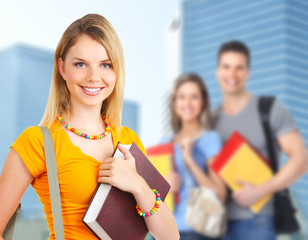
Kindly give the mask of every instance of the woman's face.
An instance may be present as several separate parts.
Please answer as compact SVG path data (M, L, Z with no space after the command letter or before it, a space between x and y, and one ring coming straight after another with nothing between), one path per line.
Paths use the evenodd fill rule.
M181 84L176 93L175 102L174 100L175 113L179 116L181 120L187 122L191 122L197 120L199 120L203 105L202 97L201 92L198 85L196 83L190 82L186 82L186 83Z
M112 92L115 86L116 80L116 75L110 59L106 50L99 42L84 33L78 39L75 45L72 46L68 51L64 61L60 57L58 61L60 72L64 80L65 80L70 93L70 102L76 106L101 107L102 103Z

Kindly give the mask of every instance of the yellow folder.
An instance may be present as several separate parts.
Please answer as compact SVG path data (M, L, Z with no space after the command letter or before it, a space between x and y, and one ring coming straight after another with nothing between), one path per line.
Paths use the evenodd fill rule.
M269 165L266 161L239 133L235 132L230 138L227 142L224 147L211 166L212 170L213 170L222 177L229 187L235 192L241 191L242 187L236 181L240 180L248 182L255 185L259 185L264 183L271 179L273 175L272 171ZM250 207L254 213L258 213L269 200L272 195L268 195L257 202Z
M148 158L158 171L160 172L163 177L166 177L169 173L173 171L173 159L172 161L173 154L172 150L173 148L171 144L165 144L163 145L155 146L147 149L147 156ZM166 197L165 201L171 211L175 210L174 209L174 194L173 194L169 192Z

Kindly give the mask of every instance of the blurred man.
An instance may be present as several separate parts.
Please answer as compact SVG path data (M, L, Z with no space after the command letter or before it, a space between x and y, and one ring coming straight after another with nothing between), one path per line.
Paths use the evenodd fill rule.
M288 162L279 171L274 177L264 184L259 186L255 186L248 182L240 181L236 182L243 187L241 191L229 197L227 202L228 218L228 228L225 240L252 240L256 239L268 240L272 240L276 239L276 235L274 219L274 208L273 199L262 209L260 213L254 214L249 207L265 196L275 193L288 187L297 179L306 172L308 165L308 158L303 140L294 121L282 104L275 100L270 110L269 121L272 133L272 135L277 139L276 156L279 156L281 151L287 154L289 158ZM246 90L246 83L250 75L250 55L249 50L242 42L232 41L222 45L218 53L217 77L223 94L223 102L214 113L214 129L219 132L223 140L226 141L234 131L239 131L258 151L269 159L266 141L263 130L259 111L258 107L259 97L253 95Z

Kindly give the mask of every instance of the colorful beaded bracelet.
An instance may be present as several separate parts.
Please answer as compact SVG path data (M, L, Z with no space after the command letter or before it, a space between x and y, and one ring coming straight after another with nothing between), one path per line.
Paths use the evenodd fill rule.
M147 213L142 212L138 206L139 205L136 205L136 209L139 215L143 217L149 217L155 213L159 207L160 201L161 200L160 195L156 189L152 189L152 190L156 195L156 200L155 205L151 211Z

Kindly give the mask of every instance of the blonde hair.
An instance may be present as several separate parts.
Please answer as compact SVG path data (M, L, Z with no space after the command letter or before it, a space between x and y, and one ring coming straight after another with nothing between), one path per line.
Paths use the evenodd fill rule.
M82 34L86 34L96 40L104 46L109 56L117 77L117 78L114 90L108 98L104 100L101 109L101 115L106 117L111 123L117 126L121 125L124 91L125 78L124 57L122 46L117 34L111 24L103 16L96 14L88 14L83 17L73 22L64 32L58 44L55 52L53 72L52 74L51 85L48 99L44 114L39 125L46 126L50 126L57 116L57 115L67 111L69 106L70 94L66 84L60 73L58 63L58 58L62 58L64 60L68 51L77 41Z
M210 130L212 127L212 117L210 107L210 101L208 91L206 86L203 80L199 75L192 73L188 73L180 76L176 79L173 90L171 95L170 100L169 106L171 115L171 126L174 132L174 133L178 133L181 129L182 127L182 123L180 117L176 114L174 104L175 102L178 89L185 83L191 82L197 84L201 94L203 107L202 105L202 111L200 115L199 114L200 121L205 128L205 129Z

